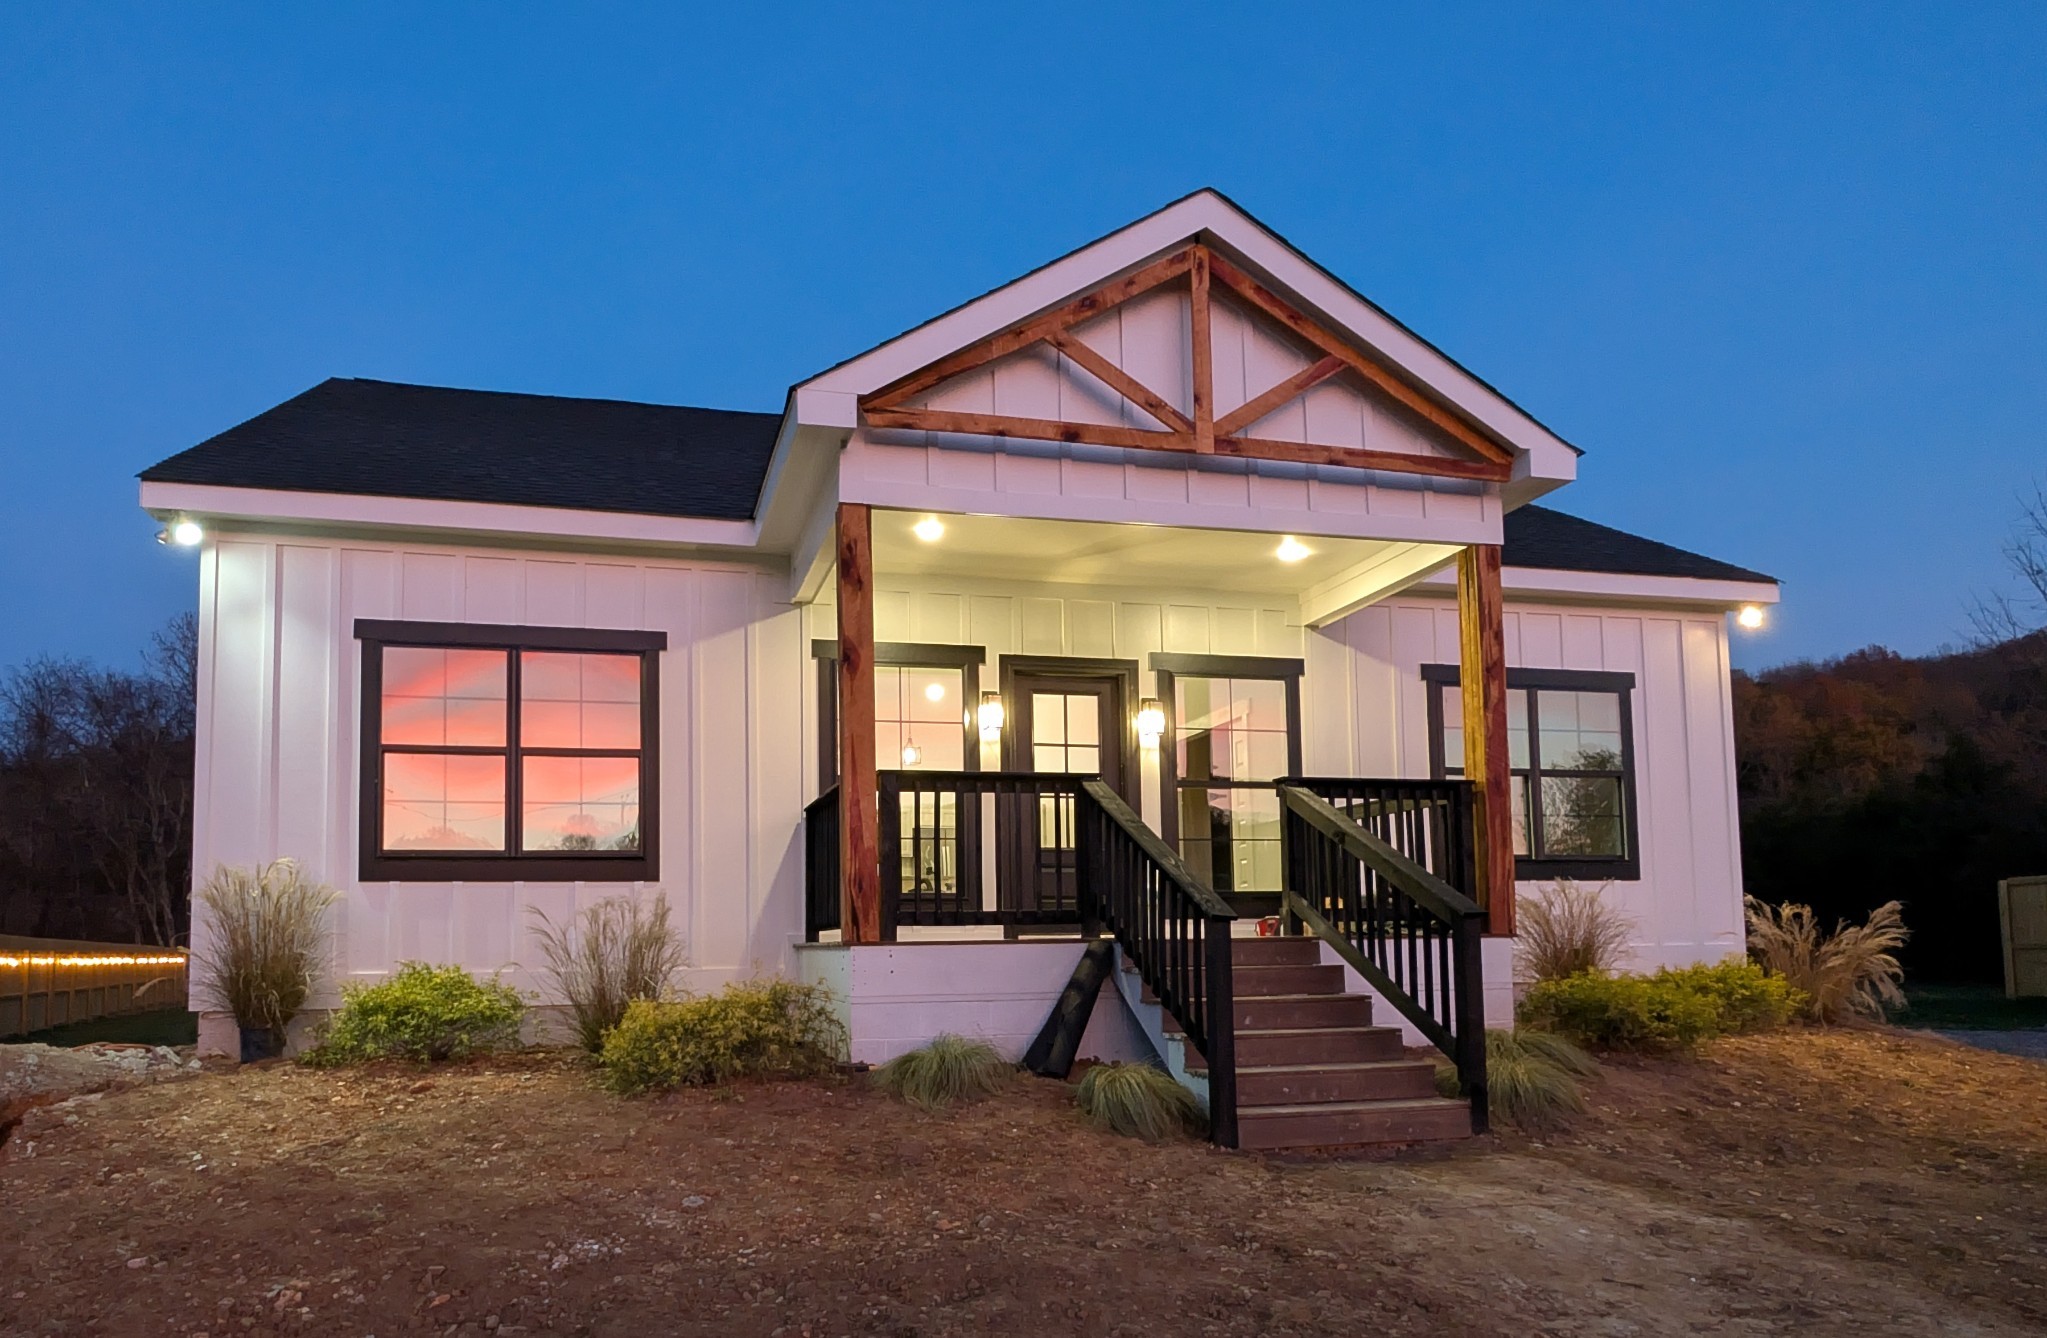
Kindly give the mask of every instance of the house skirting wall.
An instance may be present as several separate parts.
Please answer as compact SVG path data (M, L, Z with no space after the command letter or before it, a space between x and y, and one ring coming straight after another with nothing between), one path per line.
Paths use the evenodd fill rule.
M1040 1031L1084 951L1079 941L1035 942L989 941L905 943L850 946L833 944L805 945L797 950L802 981L827 987L850 1038L851 1060L879 1064L946 1033L987 1041L1009 1059L1019 1059ZM1153 1059L1152 1047L1116 990L1106 986L1099 995L1077 1057L1102 1060Z

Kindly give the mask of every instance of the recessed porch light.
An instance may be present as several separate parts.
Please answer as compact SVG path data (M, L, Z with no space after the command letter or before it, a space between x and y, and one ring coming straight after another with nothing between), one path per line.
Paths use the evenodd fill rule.
M1746 604L1739 607L1736 616L1736 622L1743 629L1752 631L1761 629L1765 623L1765 612L1761 605Z
M945 532L945 525L934 516L927 516L912 526L912 532L921 540L928 543L937 541Z
M1290 563L1297 562L1311 556L1313 551L1291 535L1286 535L1275 551L1279 560Z

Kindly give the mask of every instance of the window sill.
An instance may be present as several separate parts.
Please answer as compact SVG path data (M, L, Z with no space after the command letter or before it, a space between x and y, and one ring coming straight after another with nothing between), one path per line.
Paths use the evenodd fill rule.
M1516 856L1516 882L1560 880L1633 882L1641 879L1639 858L1613 859L1538 859Z
M546 856L508 857L500 855L474 856L365 856L359 862L359 880L365 882L564 882L625 883L658 881L658 861L652 856Z

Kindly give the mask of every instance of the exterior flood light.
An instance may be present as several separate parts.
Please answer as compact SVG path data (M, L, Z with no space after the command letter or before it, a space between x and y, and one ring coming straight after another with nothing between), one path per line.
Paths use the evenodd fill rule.
M1741 628L1752 631L1761 629L1765 623L1765 610L1758 604L1744 604L1738 609L1735 620Z
M928 543L937 541L945 532L945 525L934 516L927 516L912 526L912 532L921 540Z
M1280 561L1290 563L1298 562L1312 555L1312 551L1292 535L1286 535L1276 550L1276 555Z
M204 530L199 523L188 518L181 518L157 533L157 541L162 544L173 544L184 547L192 547L198 545L204 537Z
M999 742L1006 720L1005 710L1000 693L991 691L982 693L977 715L977 721L981 739L985 742Z
M1141 746L1149 749L1158 747L1165 727L1165 715L1160 701L1155 698L1144 698L1136 718L1136 728Z

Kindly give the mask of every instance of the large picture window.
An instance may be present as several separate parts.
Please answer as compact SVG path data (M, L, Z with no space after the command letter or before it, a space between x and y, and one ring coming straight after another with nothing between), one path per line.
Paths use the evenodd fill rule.
M1509 669L1508 674L1508 744L1517 875L1522 878L1586 877L1631 880L1639 877L1631 703L1634 676L1624 673ZM1457 666L1429 665L1422 670L1430 689L1429 713L1432 774L1441 777L1462 777L1464 749L1462 694Z
M363 779L361 877L379 879L644 880L656 877L656 684L662 633L360 620L355 629L363 648Z
M1170 738L1161 742L1166 765L1169 833L1192 872L1223 894L1278 894L1282 881L1280 810L1276 781L1300 773L1299 685L1302 663L1292 659L1158 654L1151 658L1167 703Z

